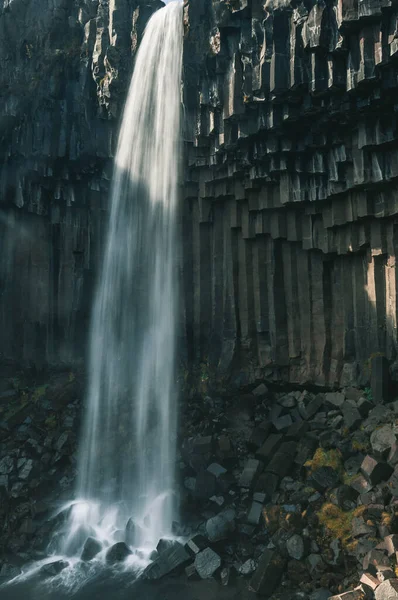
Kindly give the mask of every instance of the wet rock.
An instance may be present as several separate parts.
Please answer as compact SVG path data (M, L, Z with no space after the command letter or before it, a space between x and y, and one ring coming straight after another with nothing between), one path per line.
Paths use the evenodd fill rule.
M186 566L192 559L190 555L180 543L176 542L170 547L162 552L160 556L143 571L143 579L156 580L160 579L166 575Z
M221 566L221 559L219 555L215 553L212 549L208 548L204 549L196 555L194 564L197 572L202 579L208 579L212 577L217 571Z
M379 482L388 480L393 472L393 468L387 463L381 462L370 456L368 454L364 459L361 466L361 472L372 485L373 486L378 484Z
M21 574L21 569L17 566L12 564L6 563L5 563L1 566L0 573L0 579L10 580L11 579Z
M375 591L375 600L398 600L398 579L389 579L380 584Z
M68 562L62 560L58 560L47 564L40 568L39 575L46 578L54 577L60 573L69 566Z
M271 595L281 580L285 565L285 561L279 554L272 550L266 549L260 558L257 568L250 582L249 587L250 590L260 595Z
M330 499L332 503L347 511L354 509L356 507L358 495L358 492L350 486L344 484L330 491Z
M30 476L32 472L33 468L33 460L29 458L20 469L18 473L18 476L20 480L26 481Z
M235 512L233 509L229 509L211 518L207 521L205 527L207 536L210 542L215 542L220 541L228 538L230 534L234 531L236 526L235 519Z
M127 545L123 542L117 542L107 551L106 555L106 559L107 563L111 564L115 564L119 562L123 562L131 553L131 552Z
M343 405L345 401L345 394L344 394L340 392L331 392L325 394L325 403L331 407L332 408L341 408Z
M174 540L165 538L161 538L158 543L156 547L157 553L161 554L167 551L172 548L175 544L179 543Z
M305 546L303 538L299 534L295 534L289 538L286 543L286 548L288 553L290 557L298 561L302 560L305 554Z
M231 575L231 569L228 567L223 567L220 573L221 584L225 587L228 586L230 581Z
M92 537L88 537L86 541L83 548L81 556L81 561L90 561L102 551L102 545L99 541Z
M398 551L398 535L396 534L392 534L387 536L384 538L384 547L385 547L388 554L388 556L392 556L396 554Z
M268 462L282 442L283 436L282 434L270 434L264 444L259 449L256 453L256 457L260 460L264 462Z
M268 393L268 389L266 385L263 383L262 383L258 385L252 392L253 395L259 398L264 397L266 397Z
M191 563L193 564L187 566L185 569L185 573L186 577L190 580L198 580L199 578L198 574L195 567L194 563Z

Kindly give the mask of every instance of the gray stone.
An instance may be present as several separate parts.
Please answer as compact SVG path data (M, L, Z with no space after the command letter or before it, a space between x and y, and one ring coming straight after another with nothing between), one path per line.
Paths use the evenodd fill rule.
M213 463L206 469L217 478L226 473L227 473L227 469L226 469L217 463Z
M247 561L242 564L239 568L239 574L243 576L248 576L255 572L255 571L257 567L257 562L253 559L248 559Z
M345 394L344 394L340 392L331 392L325 394L325 402L331 406L332 407L337 408L341 408L343 405L345 401Z
M260 595L271 595L281 580L285 565L284 559L276 552L270 549L266 549L260 558L257 568L250 582L249 587L250 590Z
M69 566L69 563L63 560L58 560L47 564L41 567L39 571L39 575L45 578L55 577L56 576Z
M245 488L253 488L260 473L263 467L262 463L258 460L254 459L249 459L246 464L239 480L239 486Z
M383 456L387 451L388 453L396 440L396 437L390 425L386 425L376 430L370 435L370 440L373 451Z
M260 522L262 514L263 508L263 504L254 501L251 505L247 518L247 522L250 524L254 525L258 525Z
M382 481L387 481L392 474L394 469L387 463L381 462L370 456L368 454L364 459L361 466L361 472L372 485L376 485Z
M177 570L186 566L192 560L191 556L182 545L176 542L171 546L160 554L160 556L144 570L142 577L148 580L158 580L167 575Z
M330 591L328 589L324 588L319 588L311 593L309 597L309 600L328 600L331 595Z
M375 593L375 600L398 600L398 579L388 579L382 583L376 588Z
M342 408L343 415L344 421L344 425L350 430L357 429L362 422L362 417L358 409L347 402L345 402Z
M197 572L202 579L208 579L212 577L221 566L221 559L219 555L215 553L212 549L208 548L204 549L196 555L194 564Z
M235 521L235 511L232 509L228 509L209 519L206 523L205 530L206 528L206 534L210 542L215 542L220 541L228 538L230 534L234 531L236 526Z
M289 538L286 543L286 548L289 555L292 558L299 561L302 560L305 554L305 547L303 538L299 534L295 534Z
M197 535L192 538L185 544L185 548L189 554L193 555L191 556L196 556L199 552L205 549L208 545L208 543L205 537L201 535Z
M261 383L252 391L253 395L257 396L258 397L265 397L268 393L268 389L264 383Z

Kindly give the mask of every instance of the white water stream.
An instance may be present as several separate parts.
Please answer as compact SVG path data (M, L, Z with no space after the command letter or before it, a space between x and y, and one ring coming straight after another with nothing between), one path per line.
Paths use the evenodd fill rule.
M174 485L176 423L176 393L174 388L177 302L178 296L176 269L177 235L176 221L179 169L182 46L183 42L182 3L173 1L153 15L148 24L137 55L119 138L112 189L110 221L102 270L96 295L91 333L89 382L85 421L79 453L77 503L72 507L68 531L63 543L63 552L68 556L77 555L89 534L108 546L117 541L126 541L130 546L154 548L160 537L169 536L175 510Z

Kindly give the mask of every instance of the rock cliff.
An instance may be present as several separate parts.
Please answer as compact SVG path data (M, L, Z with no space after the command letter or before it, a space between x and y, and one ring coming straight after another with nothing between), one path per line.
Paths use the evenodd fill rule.
M185 7L185 107L187 115L184 218L185 236L184 258L187 318L192 359L218 371L219 375L243 369L236 382L242 383L261 378L327 385L365 383L369 377L369 361L374 354L385 354L392 363L396 357L396 232L398 159L396 109L398 38L397 21L398 3L387 0L290 1L282 0L188 0Z
M107 207L114 149L117 140L118 120L126 95L133 64L133 57L148 18L162 3L157 0L0 0L0 357L38 366L59 363L76 363L84 354L93 284L104 238L104 212Z

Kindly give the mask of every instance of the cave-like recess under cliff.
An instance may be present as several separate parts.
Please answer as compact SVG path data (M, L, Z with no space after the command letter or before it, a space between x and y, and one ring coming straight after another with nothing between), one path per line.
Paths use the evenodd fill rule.
M397 91L398 85L398 2L394 0L282 1L244 0L186 0L184 10L185 41L184 50L184 184L181 195L182 253L181 349L184 360L224 379L233 374L234 384L245 385L259 379L334 386L368 382L370 358L384 353L395 374L397 302L396 267L398 195ZM38 366L76 363L84 358L93 287L103 244L113 157L118 126L136 49L148 18L163 3L153 0L0 0L0 358Z

